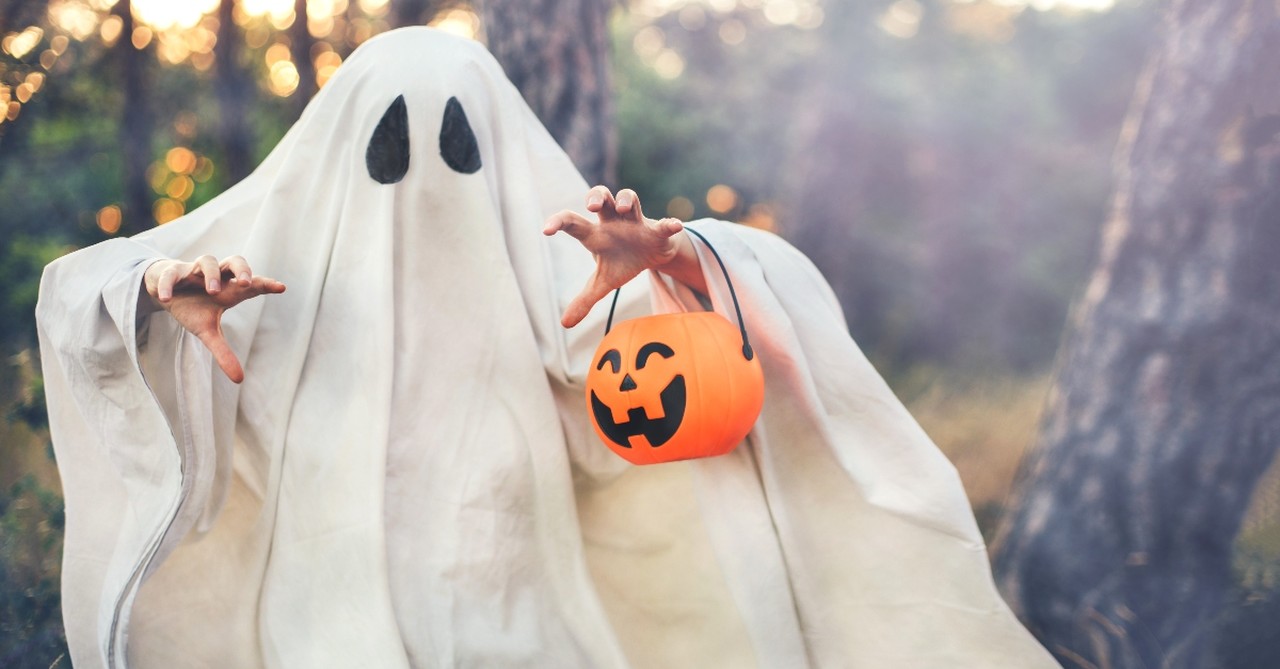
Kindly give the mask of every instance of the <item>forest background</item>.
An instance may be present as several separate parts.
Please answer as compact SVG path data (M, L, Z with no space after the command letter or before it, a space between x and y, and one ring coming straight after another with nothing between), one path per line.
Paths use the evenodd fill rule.
M591 179L639 191L648 211L690 219L709 215L775 231L809 253L837 290L854 337L960 472L985 535L1016 546L1020 528L1014 515L1038 480L1023 457L1036 446L1050 389L1073 359L1060 352L1090 275L1107 264L1103 236L1125 156L1116 149L1160 44L1165 15L1196 3L1116 0L564 0L559 8L589 22L544 26L598 41L602 77L580 72L524 73L593 86L601 93L594 148L574 155ZM540 2L476 5L444 0L0 0L0 475L0 667L66 666L58 605L61 502L43 408L33 312L42 266L69 250L166 223L201 205L243 177L274 146L311 97L358 44L393 27L426 23L498 45L512 44L510 19ZM1280 667L1280 636L1272 630L1280 611L1280 474L1266 470L1270 451L1248 478L1215 481L1244 490L1243 512L1227 519L1224 572L1203 575L1219 593L1194 619L1194 653L1158 641L1169 632L1133 613L1142 606L1072 608L1075 632L1062 634L1012 597L1015 608L1067 666ZM1027 591L1010 548L1000 585ZM1130 512L1118 502L1097 512L1110 519Z

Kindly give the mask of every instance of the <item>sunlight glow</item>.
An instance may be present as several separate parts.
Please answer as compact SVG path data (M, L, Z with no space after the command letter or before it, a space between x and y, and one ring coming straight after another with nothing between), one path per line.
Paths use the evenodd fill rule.
M449 33L470 39L475 39L480 30L480 20L477 14L467 9L457 8L445 12L428 24Z
M676 79L683 73L686 64L684 58L677 52L671 49L663 49L653 60L651 64L656 73L661 77L665 79Z
M83 40L92 35L97 28L99 13L85 3L74 0L56 0L49 3L47 14L51 24L79 41Z
M269 75L269 88L276 96L286 97L292 94L296 89L301 79L294 63L288 60L280 60L270 66Z
M342 62L341 56L337 53L332 51L327 51L315 57L315 74L317 87L323 87L336 71Z
M1104 12L1112 9L1115 5L1115 0L989 0L991 4L1009 7L1029 7L1041 11L1064 10L1068 11L1077 10ZM975 4L976 0L951 0L956 4Z
M275 24L282 22L293 14L293 0L242 0L240 6L246 16L259 17L266 16ZM307 14L311 14L309 5Z
M218 0L132 0L133 11L139 20L159 29L176 28L182 29L194 27L207 14L216 10L219 4Z
M19 33L6 35L0 44L5 52L20 60L39 44L44 34L42 28L31 26Z
M919 28L919 24L923 16L924 8L917 0L897 0L884 11L876 21L877 25L885 32L897 38L906 39L915 36Z

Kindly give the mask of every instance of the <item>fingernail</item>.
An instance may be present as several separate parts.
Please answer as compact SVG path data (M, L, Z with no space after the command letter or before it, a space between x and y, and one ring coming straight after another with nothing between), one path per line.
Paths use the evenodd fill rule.
M250 275L247 273L242 273L239 278L241 282L249 282L251 279Z
M602 204L603 200L601 196L596 195L589 198L589 205L598 205Z
M221 282L217 279L210 281L210 290L215 291L219 291L221 288Z

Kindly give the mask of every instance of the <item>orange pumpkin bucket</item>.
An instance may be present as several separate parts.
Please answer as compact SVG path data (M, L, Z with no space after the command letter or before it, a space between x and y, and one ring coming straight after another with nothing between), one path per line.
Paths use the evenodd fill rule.
M736 295L720 256L702 234L686 227L710 249L726 278L738 320L738 329L718 313L704 312L665 314L632 319L611 327L619 291L615 292L605 333L587 376L586 399L594 429L604 445L632 464L642 465L722 455L731 451L746 437L762 408L764 393L763 373L759 360L750 346Z

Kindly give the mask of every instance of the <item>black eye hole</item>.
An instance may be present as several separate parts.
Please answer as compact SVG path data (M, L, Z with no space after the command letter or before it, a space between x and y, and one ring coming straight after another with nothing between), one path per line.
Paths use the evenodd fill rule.
M637 370L644 368L650 355L656 353L666 360L674 355L673 350L665 344L658 342L652 342L643 346L639 351L637 355L636 366Z
M606 362L611 363L613 373L617 374L620 370L621 362L621 357L620 352L616 349L611 349L605 353L597 364L597 370L602 370Z
M447 102L443 117L439 140L441 155L447 165L456 171L465 174L473 174L481 168L481 162L477 142L461 104L456 97L451 97Z
M403 95L400 95L392 102L377 125L369 142L366 152L366 163L369 174L375 181L384 184L392 184L401 181L408 170L410 154L408 119L407 110Z

